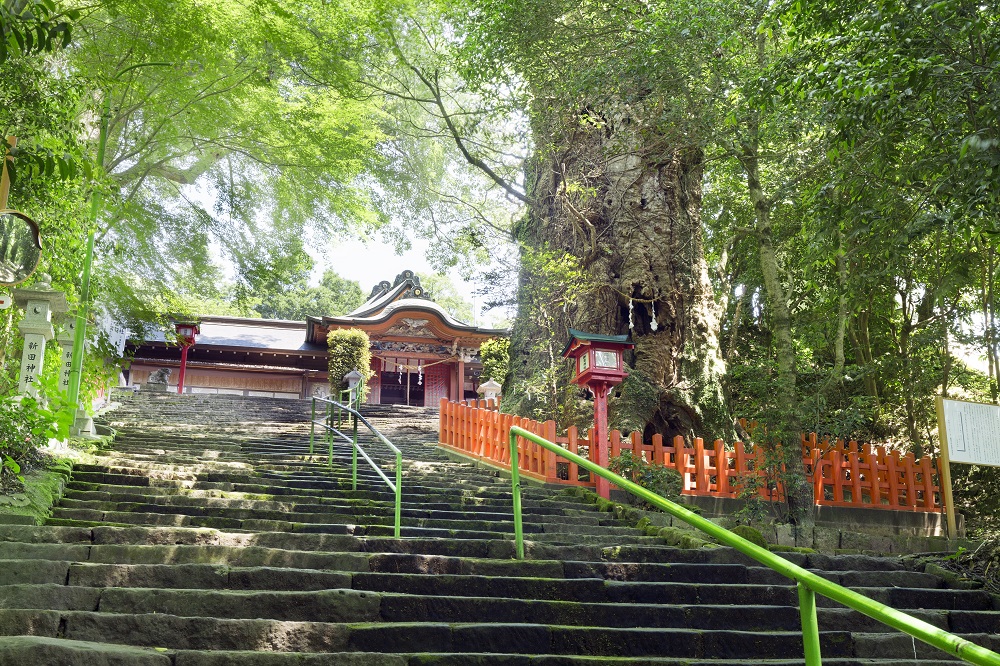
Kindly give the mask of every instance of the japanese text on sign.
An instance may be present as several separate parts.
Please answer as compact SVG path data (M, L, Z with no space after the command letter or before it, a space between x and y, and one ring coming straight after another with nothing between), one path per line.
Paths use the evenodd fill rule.
M1000 466L1000 406L952 400L943 400L944 423L949 457L951 462Z

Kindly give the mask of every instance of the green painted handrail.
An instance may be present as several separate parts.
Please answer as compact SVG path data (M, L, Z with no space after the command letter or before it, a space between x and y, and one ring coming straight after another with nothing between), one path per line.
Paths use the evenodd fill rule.
M358 453L362 456L395 494L394 515L394 538L400 538L401 514L401 488L402 452L366 420L358 410L350 406L352 403L349 397L346 404L321 397L313 397L309 453L314 454L315 431L317 424L326 431L328 444L328 466L332 468L334 435L338 436L345 442L352 445L352 490L357 490ZM373 435L390 449L395 455L395 481L390 480L375 461L370 457L358 443L358 425L359 421L370 430ZM351 418L352 435L348 435L340 430L345 427L344 419L349 414ZM317 402L325 405L323 419L316 420ZM360 407L360 396L353 403L355 407ZM338 427L333 426L335 421Z
M912 636L921 641L970 663L985 666L1000 666L1000 655L990 650L823 578L790 562L675 503L665 499L634 483L523 428L515 426L510 429L510 446L516 550L518 559L524 559L523 534L517 444L518 437L531 441L597 475L709 535L721 543L731 547L785 576L796 581L800 605L806 666L822 666L816 603L817 593Z

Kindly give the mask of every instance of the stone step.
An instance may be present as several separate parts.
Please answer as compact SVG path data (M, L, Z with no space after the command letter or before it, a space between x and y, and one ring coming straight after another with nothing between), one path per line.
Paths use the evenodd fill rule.
M60 639L24 636L20 637L0 637L0 665L55 664L62 666L284 666L292 664L299 666L327 666L333 662L341 666L530 666L607 665L626 662L630 666L732 666L746 663L738 661L647 657L613 660L603 657L545 655L517 658L507 654L459 653L387 654L353 652L323 653L160 650ZM880 666L937 666L941 661L910 660L879 660ZM850 658L846 659L824 659L825 666L869 666L873 661ZM801 666L802 660L767 660L768 666Z
M121 485L94 483L71 480L67 485L67 491L96 492L108 493L109 497L116 496L119 492L127 496L139 494L150 495L178 495L189 494L193 491L226 493L233 492L284 499L288 497L334 499L341 501L353 500L378 503L385 505L394 502L394 497L388 493L372 493L360 490L352 491L349 486L334 493L310 488L292 487L274 483L266 485L256 479L249 483L195 482L174 481L167 479L148 479L140 485ZM508 497L497 500L462 494L439 494L418 496L405 489L402 499L404 506L441 509L478 508L503 512L510 510L511 502ZM548 497L541 495L523 497L522 510L526 513L560 513L566 510L581 511L593 515L598 513L593 507L558 494Z
M347 501L337 498L320 498L285 496L271 496L267 499L247 494L245 499L217 497L188 497L173 495L106 493L102 496L92 492L88 495L72 490L67 492L60 506L67 509L106 511L174 511L196 515L219 511L224 517L228 512L253 511L267 513L284 513L321 514L325 512L340 514L371 515L392 515L394 502L366 500ZM459 510L435 508L410 502L406 504L402 515L418 520L460 521L470 523L511 522L512 511L491 511L489 507ZM566 511L554 512L526 512L526 522L540 522L589 528L606 528L605 533L634 533L634 528L620 528L620 522L597 511L577 511L569 515ZM233 517L243 517L233 512Z
M801 637L797 631L748 632L733 630L702 630L577 626L512 623L383 622L362 624L329 622L183 617L164 614L117 614L82 611L23 610L0 610L0 625L17 629L24 635L174 650L245 650L281 652L367 652L396 654L466 652L502 654L551 654L594 657L712 659L744 660L731 663L756 663L802 653ZM825 658L886 657L895 660L913 658L949 660L940 652L909 640L886 640L884 635L835 631L820 631L821 650ZM1000 643L996 635L974 634L966 637L988 647Z
M255 534L235 533L203 528L153 528L137 526L119 527L72 527L1 525L0 541L13 542L4 547L32 548L62 543L85 545L194 545L198 544L239 546L254 545L303 551L338 549L353 551L365 549L372 553L382 549L392 552L415 551L421 547L441 551L440 540L368 538L323 534L268 532ZM553 556L563 554L565 559L582 559L598 562L585 565L574 563L574 567L590 567L586 576L616 579L654 579L663 575L664 565L720 564L757 565L730 548L688 549L665 547L645 548L647 562L641 563L623 557L624 547L613 549L597 547L559 548L532 543L529 539L528 547L540 556L546 551ZM938 578L907 570L899 560L858 555L833 556L816 554L783 553L784 558L808 569L831 572L846 572L858 579L870 572L869 581L895 572L913 576L922 581L918 586L927 586ZM500 546L496 542L467 540L456 546L456 554L484 558L489 550ZM504 540L500 549L506 551L510 541ZM582 558L572 556L574 552L589 555ZM659 561L652 561L652 553Z
M560 626L523 623L478 623L408 622L351 623L195 617L181 617L165 614L117 614L88 611L11 609L0 611L0 626L18 628L20 634L92 642L173 649L217 650L254 650L296 652L342 652L353 651L393 653L489 652L503 654L558 654L617 657L701 657L716 658L740 655L745 659L776 658L803 652L798 632L742 632L738 631ZM821 639L824 656L853 656L852 636L845 632L822 632Z
M152 503L174 506L224 506L231 502L236 506L244 502L275 502L275 509L297 504L312 506L318 511L332 508L353 511L359 508L378 513L392 513L394 501L310 495L280 494L265 494L231 491L178 488L160 492L151 487L130 487L124 491L97 491L68 489L64 495L64 506L75 506L74 501L103 502ZM579 508L585 505L540 501L534 501L521 508L525 521L558 522L614 526L622 523L605 513L599 513L592 508ZM403 516L416 517L430 517L437 515L453 518L474 517L490 520L510 520L512 514L501 505L492 504L479 506L458 502L451 503L407 502L405 496L401 506Z
M0 587L0 609L77 611L139 615L160 614L188 617L235 619L261 619L307 622L320 618L328 623L398 622L402 623L467 622L471 618L489 622L591 627L710 630L721 626L731 631L798 631L801 621L797 608L787 603L765 605L740 599L738 607L706 600L699 603L674 603L670 598L658 603L605 600L618 597L616 585L594 598L582 587L583 599L566 600L509 598L505 593L492 596L452 596L450 589L434 590L424 595L365 591L363 587L298 590L171 589L67 586L58 584L21 584ZM956 631L995 633L1000 625L1000 613L971 613L960 611L913 610L910 614L944 629L962 627ZM857 613L840 608L821 608L817 614L824 631L877 631L877 623Z
M403 449L403 539L391 538L392 495L366 462L359 465L358 490L350 490L350 445L335 445L333 465L327 466L326 444L318 439L309 455L310 402L207 396L138 396L111 418L121 425L118 440L93 466L80 467L49 527L0 529L0 626L51 637L39 649L99 650L96 641L131 646L140 660L159 647L171 666L315 664L468 665L669 664L690 666L803 663L795 587L786 579L727 548L678 549L629 527L577 499L547 487L525 487L526 561L513 560L510 482L435 449L437 419L433 410L366 409L371 421ZM896 559L786 552L786 559L989 646L1000 628L994 598L981 591L948 590L942 581ZM826 666L928 666L948 659L855 613L820 598L818 612ZM358 440L385 471L394 469L395 459L363 433Z
M255 508L284 511L300 509L309 512L320 512L331 509L353 511L364 510L371 513L392 514L393 502L302 496L264 496L247 493L229 493L192 490L183 494L160 495L151 493L136 494L67 490L60 505L67 508L112 509L123 503L154 503L158 506L216 508ZM534 520L549 523L616 526L621 522L592 510L564 509L560 511L523 511L526 522ZM402 517L422 518L471 519L509 521L513 515L510 511L470 510L456 510L424 505L420 509L411 504L402 509Z
M164 565L98 564L83 562L36 560L0 560L0 585L51 583L103 587L123 586L172 588L306 590L345 586L373 591L428 594L437 590L460 596L509 596L522 599L582 600L603 598L605 581L620 579L591 576L603 563L565 562L561 569L547 571L559 576L539 576L538 568L488 567L479 562L478 569L501 570L503 575L472 575L461 572L475 565L457 558L395 556L368 557L368 573L349 575L340 572L264 567L227 568L210 564ZM768 568L703 564L695 565L675 564L629 573L629 582L749 585L789 585L788 581ZM896 587L922 587L932 589L941 581L917 572L895 572L890 576L880 572L884 584ZM816 572L830 580L855 589L868 587L876 575L870 572L848 572L838 575L827 572ZM239 583L228 582L238 573ZM427 569L436 575L428 577Z

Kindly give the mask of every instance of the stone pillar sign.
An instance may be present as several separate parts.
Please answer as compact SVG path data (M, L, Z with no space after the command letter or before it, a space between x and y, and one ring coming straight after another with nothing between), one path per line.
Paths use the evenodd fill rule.
M21 370L19 376L19 393L37 396L37 379L44 366L44 354L47 341L53 338L52 314L68 312L68 306L64 293L52 289L47 275L42 274L41 280L30 288L12 290L14 302L25 309L25 315L18 327L24 338Z
M64 392L68 391L72 364L72 349L75 330L75 319L71 317L63 318L62 327L57 339L62 349L62 357L60 367L60 377L59 386L60 390Z

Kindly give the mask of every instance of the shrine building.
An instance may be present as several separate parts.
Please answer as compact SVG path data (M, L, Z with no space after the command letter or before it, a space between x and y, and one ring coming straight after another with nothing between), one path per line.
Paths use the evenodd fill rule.
M457 400L476 397L482 367L478 354L480 343L491 338L508 336L507 330L481 328L458 321L427 296L413 271L403 271L392 283L384 281L375 286L364 304L344 316L311 316L304 322L216 316L199 316L199 332L188 354L183 392L298 398L329 393L327 337L330 330L356 328L367 332L371 342L373 376L369 382L368 402L374 404L398 404L436 407L442 397ZM143 386L153 372L165 367L171 369L167 390L176 392L181 350L162 333L154 333L143 341L128 341L134 356L128 378L129 384Z

